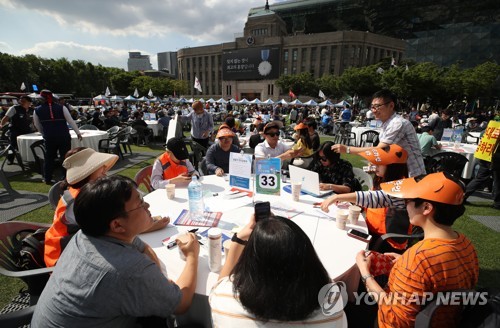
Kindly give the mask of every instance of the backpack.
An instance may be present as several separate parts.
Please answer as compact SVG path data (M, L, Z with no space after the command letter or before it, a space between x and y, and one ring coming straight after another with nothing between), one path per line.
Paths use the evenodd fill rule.
M37 269L46 267L44 260L44 246L45 234L48 228L40 228L36 230L30 229L19 230L14 236L12 241L13 245L13 259L15 264L19 271L26 270Z

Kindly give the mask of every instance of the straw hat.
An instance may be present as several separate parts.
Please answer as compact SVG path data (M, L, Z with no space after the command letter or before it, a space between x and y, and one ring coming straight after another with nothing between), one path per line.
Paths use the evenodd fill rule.
M401 146L394 144L390 144L388 150L384 150L384 148L378 148L374 147L367 150L359 153L359 155L363 157L373 164L376 165L386 165L400 163L406 163L408 155L406 150L404 150Z
M216 136L216 138L225 137L234 137L235 135L235 133L226 125L221 125Z
M463 201L464 191L463 187L456 182L448 178L443 172L426 175L424 178L417 182L414 177L380 184L381 189L390 195L398 198L411 199L419 198L422 199L452 205L460 205Z
M79 182L89 176L98 169L104 165L105 165L107 170L114 166L118 159L118 155L97 152L90 148L87 148L72 155L64 160L63 166L66 170L66 181L71 185Z

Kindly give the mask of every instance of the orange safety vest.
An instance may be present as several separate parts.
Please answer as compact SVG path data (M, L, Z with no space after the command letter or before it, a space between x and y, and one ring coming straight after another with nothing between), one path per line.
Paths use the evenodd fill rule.
M390 208L366 208L366 222L370 233L380 236L388 233L411 234L412 230L412 225L410 224L408 214L406 209ZM408 240L401 238L390 238L386 240L393 248L402 250L406 249Z
M187 166L186 161L182 160L178 164L173 162L167 152L166 152L161 155L158 158L162 166L163 174L163 178L164 180L168 180L176 177L184 173L188 173L188 169Z
M70 223L66 218L66 211L69 206L73 204L80 190L71 187L68 189L69 193L64 193L59 202L55 212L52 226L47 231L45 235L44 256L44 260L47 267L51 267L55 265L65 247L73 235L80 229L78 225Z

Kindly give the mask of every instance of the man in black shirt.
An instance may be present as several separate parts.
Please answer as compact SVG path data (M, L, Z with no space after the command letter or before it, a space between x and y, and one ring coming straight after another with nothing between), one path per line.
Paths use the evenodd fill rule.
M10 144L13 151L18 149L17 141L17 137L23 134L27 134L32 132L30 125L32 121L28 112L30 108L32 101L30 97L26 96L21 96L20 100L20 104L10 107L6 114L1 121L0 128L1 128L9 122L10 122L10 129L11 133L10 138ZM14 155L13 153L8 156L9 164L13 162Z

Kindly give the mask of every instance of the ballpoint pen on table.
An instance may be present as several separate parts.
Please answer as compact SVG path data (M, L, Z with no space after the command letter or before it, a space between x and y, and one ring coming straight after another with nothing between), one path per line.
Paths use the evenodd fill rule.
M167 248L170 249L175 248L173 247L177 246L177 242L175 240L173 241L169 243L168 242ZM199 229L197 228L195 228L188 231L190 233L196 233ZM204 245L199 241L197 242L201 245Z

